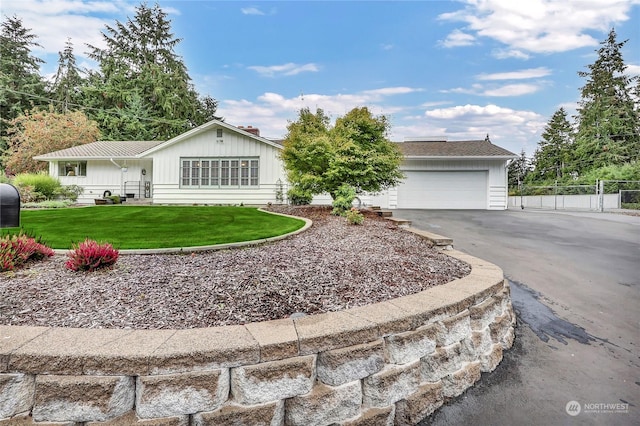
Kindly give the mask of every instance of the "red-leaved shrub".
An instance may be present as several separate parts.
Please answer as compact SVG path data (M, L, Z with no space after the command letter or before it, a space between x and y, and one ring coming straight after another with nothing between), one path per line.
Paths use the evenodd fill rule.
M119 251L113 248L111 244L106 243L100 244L93 240L87 239L83 242L73 246L73 250L68 253L69 258L65 263L65 267L73 271L86 271L91 272L101 268L109 267L115 264L119 256Z
M0 272L10 271L21 266L30 261L35 260L40 260L54 255L54 251L50 248L41 243L34 238L23 234L18 235L7 235L0 237Z

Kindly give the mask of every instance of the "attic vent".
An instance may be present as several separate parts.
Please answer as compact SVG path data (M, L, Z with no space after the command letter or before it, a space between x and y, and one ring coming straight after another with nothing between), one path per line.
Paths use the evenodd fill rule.
M222 138L223 136L223 129L219 128L217 130L217 138Z

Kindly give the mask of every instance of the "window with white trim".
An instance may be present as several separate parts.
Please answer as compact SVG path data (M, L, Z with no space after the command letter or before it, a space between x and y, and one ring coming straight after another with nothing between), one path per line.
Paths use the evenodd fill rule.
M259 159L253 158L181 158L180 165L181 186L192 188L209 188L213 187L230 188L255 187L259 185Z
M58 172L58 176L86 176L87 162L85 161L61 161L57 163L59 168Z

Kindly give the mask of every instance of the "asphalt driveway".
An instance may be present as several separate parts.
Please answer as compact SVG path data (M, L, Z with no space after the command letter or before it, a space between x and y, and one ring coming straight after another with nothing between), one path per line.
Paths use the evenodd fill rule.
M423 424L445 425L460 424L496 425L555 425L559 424L616 425L639 424L640 404L640 217L603 213L579 213L520 210L496 211L441 211L395 210L393 216L412 220L415 227L453 238L455 248L492 262L502 267L506 276L512 281L512 296L518 319L516 342L495 372L484 375L480 383L447 405Z

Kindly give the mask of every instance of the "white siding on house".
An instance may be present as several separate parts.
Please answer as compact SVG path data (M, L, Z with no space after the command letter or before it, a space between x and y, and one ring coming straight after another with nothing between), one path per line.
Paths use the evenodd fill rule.
M249 136L223 129L223 138L216 137L217 127L212 127L206 131L150 154L154 160L153 203L160 204L264 204L276 201L276 192L279 179L286 194L286 184L285 175L279 155L279 149L271 145L259 141ZM181 158L259 158L259 186L195 188L181 185L180 164Z
M87 167L86 176L59 176L58 161L53 161L49 163L49 175L58 177L62 185L77 185L82 187L84 191L78 198L77 202L81 204L93 204L95 198L102 198L105 191L109 191L114 195L125 195L125 193L133 193L140 198L145 194L139 194L137 181L138 182L144 179L151 180L152 166L151 160L115 160L116 163L127 166L127 172L124 173L109 160L87 160ZM142 176L141 172L144 167L147 173L146 177Z

